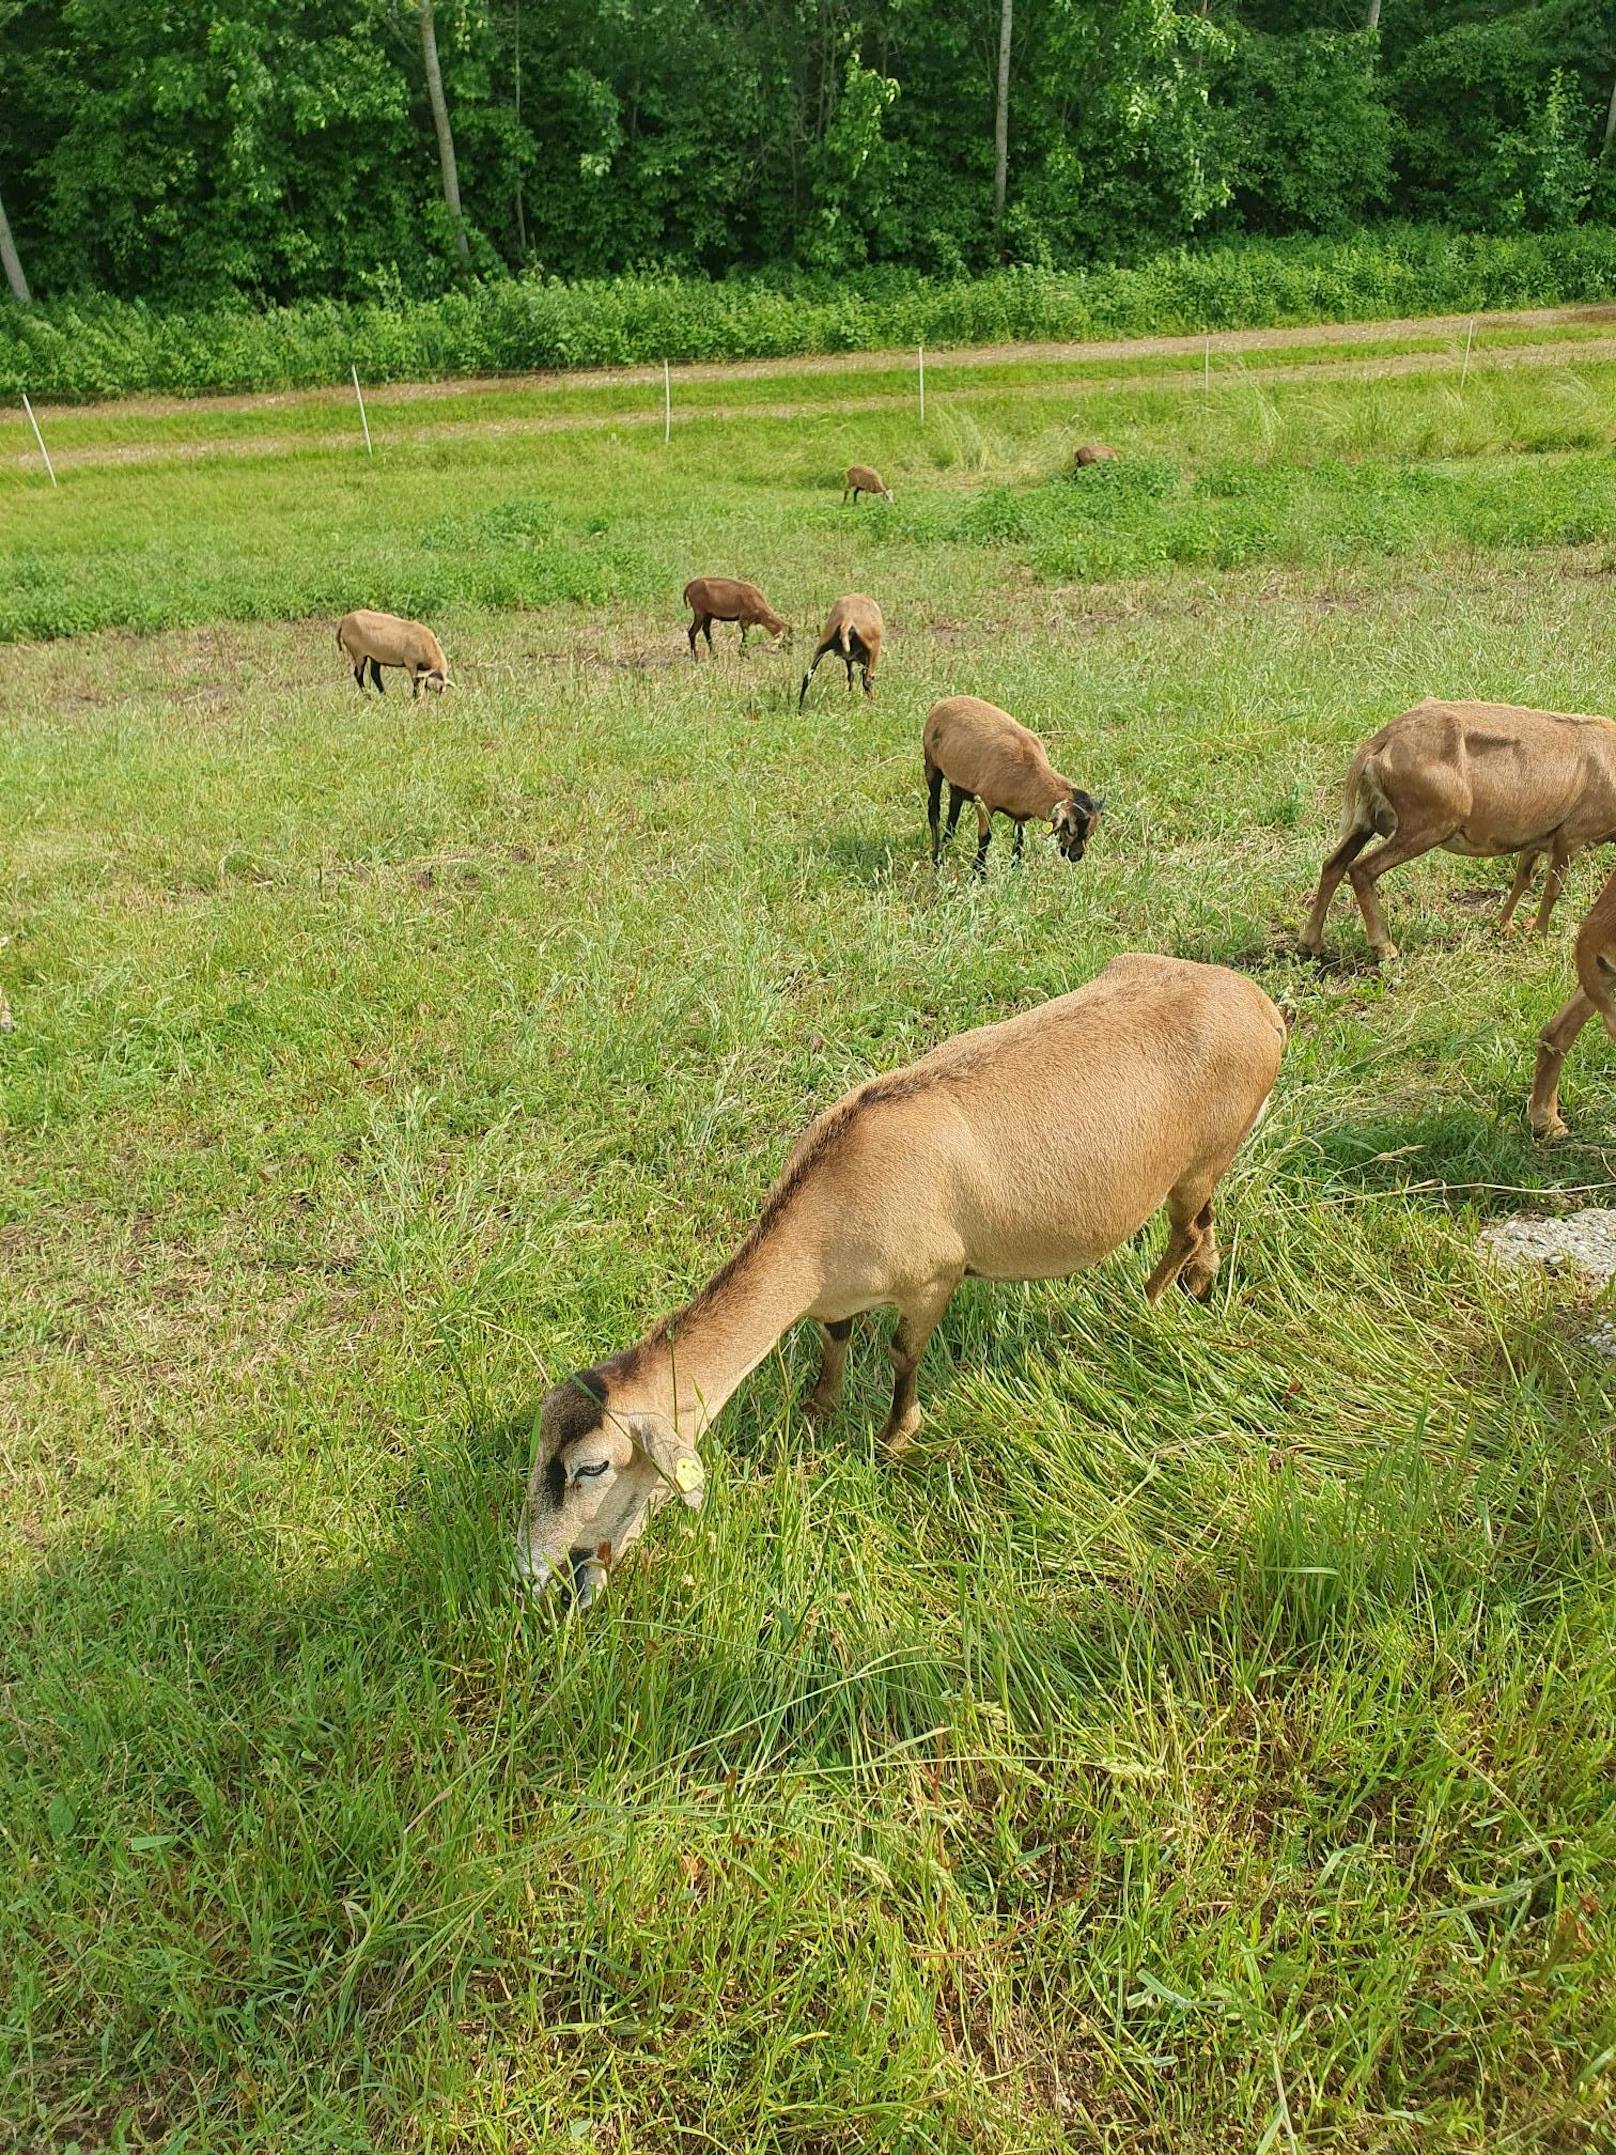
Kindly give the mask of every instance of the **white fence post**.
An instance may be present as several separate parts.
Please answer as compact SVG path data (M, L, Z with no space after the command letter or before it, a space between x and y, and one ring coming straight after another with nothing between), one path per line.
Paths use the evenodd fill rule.
M923 341L918 348L918 380L919 420L923 426L925 418L925 391L924 348Z
M1210 335L1205 338L1203 368L1203 394L1209 394L1210 386Z
M21 398L53 487L59 484L28 396L24 393Z
M374 455L363 398L358 378L356 365L351 365L351 373L360 415L367 455Z
M671 439L671 379L668 359L663 362L664 384L664 445L668 446Z
M1475 325L1475 321L1472 317L1468 326L1466 344L1461 373L1461 391L1464 387L1467 377L1471 354L1471 349Z

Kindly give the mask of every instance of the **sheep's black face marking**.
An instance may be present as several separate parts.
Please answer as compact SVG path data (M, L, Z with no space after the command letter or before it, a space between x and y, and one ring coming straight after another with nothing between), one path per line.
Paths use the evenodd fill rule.
M1053 813L1052 826L1063 858L1074 863L1083 858L1087 842L1097 823L1104 806L1104 798L1096 798L1079 789L1074 791L1068 801L1059 803Z
M566 1472L560 1455L571 1445L601 1426L605 1417L608 1389L602 1370L598 1367L574 1373L549 1393L541 1406L541 1440L546 1456L543 1469L545 1497L554 1508L561 1504L566 1486Z
M699 1502L700 1472L696 1469L696 1494L684 1478L674 1483L659 1463L664 1442L677 1446L677 1434L652 1417L624 1408L622 1370L611 1361L573 1375L549 1393L542 1404L539 1445L516 1542L516 1570L532 1592L542 1595L557 1581L570 1581L578 1605L585 1606L601 1592L612 1564L639 1536L650 1516L676 1488L690 1504Z

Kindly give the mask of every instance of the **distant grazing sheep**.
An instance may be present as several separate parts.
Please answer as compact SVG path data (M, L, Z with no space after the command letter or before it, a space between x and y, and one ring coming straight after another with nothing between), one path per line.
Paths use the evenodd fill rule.
M868 492L890 502L894 499L892 493L881 477L873 468L858 464L848 466L846 473L843 500L844 506L850 495L856 505L861 493Z
M975 800L980 838L972 872L984 875L993 813L1001 811L1015 820L1014 861L1022 858L1025 822L1032 817L1048 820L1064 859L1078 861L1105 805L1055 771L1039 738L1001 709L973 696L954 696L935 703L925 722L923 737L933 864L939 861L943 836L939 827L941 787L946 779L951 789L946 834L951 840L965 799Z
M1099 444L1088 444L1078 447L1074 453L1073 461L1074 469L1083 469L1101 462L1118 460L1118 452L1111 447Z
M697 658L696 643L698 632L706 637L710 655L712 651L711 625L713 621L740 623L740 648L744 653L748 629L761 626L771 637L790 636L789 625L771 609L759 588L749 582L724 578L703 577L692 580L684 589L683 598L694 614L687 632L693 661Z
M834 648L845 662L848 691L852 689L854 664L860 665L864 695L872 696L884 635L884 622L879 606L865 594L847 594L834 602L809 668L804 674L798 702L801 711L811 679L822 658Z
M357 686L363 694L367 666L376 691L383 694L382 667L402 668L410 672L412 695L418 697L422 685L439 694L449 685L446 658L435 635L421 623L380 611L358 610L345 615L336 630L336 643L349 659Z
M1143 1291L1153 1304L1175 1284L1204 1300L1220 1269L1212 1196L1238 1148L1263 1115L1287 1040L1281 1014L1255 982L1223 967L1140 953L1118 956L1088 985L1008 1019L949 1039L914 1064L859 1085L803 1132L748 1235L690 1303L623 1351L557 1385L542 1402L536 1455L515 1549L517 1572L536 1594L561 1580L587 1605L664 1500L701 1505L707 1479L698 1444L731 1395L794 1324L814 1320L823 1340L823 1362L808 1410L824 1418L840 1405L850 1333L860 1314L895 1304L894 1388L881 1439L901 1454L922 1424L916 1380L925 1345L964 1277L1007 1282L1061 1277L1100 1262L1165 1206L1170 1230Z
M1328 909L1343 876L1351 879L1372 951L1380 961L1396 957L1375 886L1384 873L1438 848L1473 858L1518 854L1516 874L1497 924L1505 932L1542 853L1551 861L1535 925L1545 931L1571 859L1585 846L1616 840L1616 724L1605 717L1556 713L1508 705L1428 699L1386 724L1358 749L1347 775L1337 848L1326 859L1300 947L1318 957ZM1360 860L1364 848L1376 835L1385 842Z
M1564 1058L1583 1027L1597 1011L1611 1040L1616 1040L1616 893L1616 872L1606 881L1578 932L1573 956L1579 989L1543 1030L1540 1036L1529 1114L1531 1128L1539 1137L1556 1138L1568 1134L1558 1106L1558 1082Z

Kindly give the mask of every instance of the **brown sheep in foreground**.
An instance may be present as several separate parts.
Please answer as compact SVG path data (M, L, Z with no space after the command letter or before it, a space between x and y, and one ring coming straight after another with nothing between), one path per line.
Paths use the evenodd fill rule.
M409 671L413 696L418 697L422 683L435 693L441 693L449 684L446 658L436 636L421 623L384 612L362 609L346 613L336 629L336 643L349 659L358 688L363 693L367 666L376 691L383 694L382 667L396 667Z
M1608 1036L1616 1041L1616 905L1616 876L1614 872L1606 881L1579 930L1573 954L1579 989L1543 1030L1539 1042L1529 1113L1531 1127L1538 1137L1557 1138L1568 1134L1558 1106L1558 1082L1563 1061L1577 1035L1596 1012L1602 1017Z
M702 576L687 583L682 597L692 609L693 618L687 632L693 661L697 658L696 643L698 633L705 634L710 655L713 649L710 624L714 621L740 623L740 648L744 654L748 629L761 626L771 637L790 636L789 625L773 611L757 586L746 581Z
M741 1245L688 1305L615 1356L562 1382L542 1402L537 1450L516 1548L517 1571L535 1592L560 1578L587 1604L658 1506L673 1494L698 1507L706 1479L697 1445L730 1396L797 1322L814 1320L823 1338L823 1362L808 1408L823 1417L839 1406L849 1337L860 1314L895 1304L892 1404L881 1436L892 1453L903 1452L921 1426L916 1377L925 1345L963 1278L1015 1281L1061 1278L1101 1261L1166 1205L1170 1233L1144 1288L1153 1304L1176 1282L1198 1299L1210 1294L1219 1266L1212 1193L1264 1110L1285 1049L1285 1022L1259 986L1231 969L1150 954L1123 954L1084 987L1008 1019L949 1039L914 1064L856 1087L805 1130Z
M861 493L868 492L892 503L893 494L881 477L872 467L852 463L847 469L842 500L845 506L850 494L856 505Z
M1325 862L1301 943L1304 953L1318 957L1328 908L1343 877L1351 879L1371 949L1380 961L1397 957L1375 889L1380 876L1437 848L1473 858L1518 854L1516 874L1497 925L1505 932L1539 858L1547 850L1551 860L1535 925L1545 932L1570 861L1583 847L1616 839L1616 724L1604 717L1550 712L1509 705L1427 699L1382 727L1358 749L1347 774L1337 846ZM1360 860L1364 847L1377 835L1384 842Z
M980 838L972 872L984 876L994 811L1005 813L1016 822L1013 861L1022 859L1025 822L1032 817L1049 820L1064 859L1078 861L1105 805L1055 771L1039 738L1001 709L973 696L955 696L938 701L927 715L923 738L933 865L938 864L944 837L951 840L965 799L975 800ZM946 835L939 828L941 789L945 778L951 787Z
M803 676L798 705L801 712L811 678L822 658L834 648L845 662L848 691L852 691L854 663L860 666L864 694L871 697L884 638L884 622L879 606L865 594L847 594L835 600L809 667Z

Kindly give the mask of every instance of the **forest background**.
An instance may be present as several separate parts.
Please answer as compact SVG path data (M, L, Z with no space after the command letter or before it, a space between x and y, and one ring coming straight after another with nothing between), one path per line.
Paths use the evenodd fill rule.
M573 280L637 274L839 276L890 267L953 280L1012 264L1057 271L1247 235L1345 234L1384 222L1446 225L1470 233L1552 233L1609 220L1616 201L1616 5L1594 0L933 0L310 0L0 0L0 198L9 221L8 278L48 304L102 296L172 308L325 299L401 303L516 274Z

